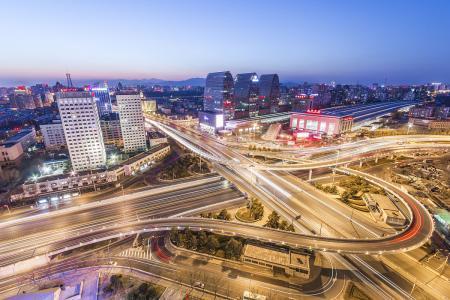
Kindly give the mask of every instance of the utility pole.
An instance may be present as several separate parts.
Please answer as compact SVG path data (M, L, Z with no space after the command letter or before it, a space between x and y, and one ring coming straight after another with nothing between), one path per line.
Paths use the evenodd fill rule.
M448 260L450 254L449 253L446 257L446 258L442 264L442 265L437 268L438 269L442 267L441 275L443 274Z
M413 286L411 290L410 295L411 296L416 286L417 281L417 277L414 282Z

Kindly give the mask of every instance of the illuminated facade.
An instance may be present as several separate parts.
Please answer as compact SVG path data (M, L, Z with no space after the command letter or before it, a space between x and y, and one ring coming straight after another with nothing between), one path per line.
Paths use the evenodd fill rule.
M224 115L219 113L207 112L199 112L199 121L200 129L202 130L210 133L214 133L224 128Z
M259 81L258 77L256 73L245 73L241 74L237 74L235 82L234 89L235 115L236 118L253 117L257 116L259 111Z
M119 114L121 131L124 145L124 152L130 152L145 151L147 148L146 137L144 123L144 118L142 110L141 98L139 93L131 91L132 92L121 92L116 94L117 104L119 108Z
M48 150L57 150L62 148L66 146L66 142L62 123L58 120L54 120L51 124L44 124L40 125L40 130L43 137L45 148Z
M111 144L122 145L122 136L120 122L118 113L109 113L111 114L104 115L101 117L100 122L103 138L105 144Z
M259 114L275 113L278 112L278 108L280 97L280 87L279 78L277 74L264 74L259 77L259 99L260 101Z
M106 154L100 124L96 101L93 97L91 92L62 92L57 94L57 101L67 146L69 151L71 161L73 170L77 172L82 171L99 168L106 165Z
M219 114L223 114L226 120L233 119L234 117L234 103L232 94L234 83L232 75L228 70L224 72L220 72L210 73L207 75L204 93L204 111L211 112Z
M320 110L310 110L304 113L293 113L290 118L290 128L294 131L294 135L298 137L306 137L312 134L325 134L331 136L339 135L340 134L351 131L353 123L353 118L350 116L340 116L329 114L321 113Z
M112 112L112 105L108 87L100 87L98 88L92 88L91 90L93 93L94 98L96 101L98 107L99 115L102 116L108 114Z

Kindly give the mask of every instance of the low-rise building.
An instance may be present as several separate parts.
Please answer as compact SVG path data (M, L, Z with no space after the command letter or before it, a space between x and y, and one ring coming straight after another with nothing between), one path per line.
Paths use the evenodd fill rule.
M271 269L275 271L280 270L291 276L305 278L309 278L310 272L310 266L309 262L310 256L290 249L265 245L256 245L248 243L244 247L242 258L243 262Z
M19 132L12 136L7 139L3 142L8 144L11 143L15 144L16 143L20 143L24 151L36 143L36 133L34 127L29 127L19 131Z
M21 143L2 143L4 144L0 144L0 161L3 162L15 161L17 159L22 156L23 152L23 149Z
M431 120L428 124L428 128L431 129L440 129L449 130L450 128L450 119L446 119L448 120Z
M123 168L124 176L128 176L132 175L143 168L145 168L155 161L160 160L166 156L170 153L170 146L167 144L161 144L154 147L147 151L134 156L122 164Z
M351 131L353 123L353 117L349 115L344 115L334 114L330 112L322 112L319 110L310 110L300 113L293 113L290 118L290 127L297 137L305 137L305 135L314 134L325 134L331 136L339 135Z
M47 194L68 191L91 186L108 184L116 182L123 177L132 175L141 170L147 168L150 164L163 158L170 153L170 146L167 144L161 144L143 153L137 155L110 169L93 171L81 171L76 173L48 176L27 180L22 186L23 192L11 196L11 201L16 201L24 198L35 197Z
M450 246L450 212L445 209L436 209L433 214L433 218L435 219L436 229L436 231L439 235L444 240L446 244Z
M150 145L151 148L156 146L160 144L163 144L168 142L167 137L163 134L159 132L155 131L149 131L151 132L147 132L147 135Z
M63 128L62 124L60 120L54 120L49 124L44 124L40 125L40 130L43 137L45 148L48 150L58 150L62 148L66 147L66 142Z
M405 217L395 204L387 196L378 194L368 193L363 194L363 199L367 204L368 206L376 209L380 214L383 221L388 225L401 226L405 225L406 221Z
M148 113L151 114L156 113L157 109L157 105L156 100L145 99L141 101L142 107L142 109L144 113Z
M100 124L102 132L104 144L113 144L120 145L123 143L122 140L121 126L120 123L119 114L114 112L115 113L110 113L102 116L100 120Z

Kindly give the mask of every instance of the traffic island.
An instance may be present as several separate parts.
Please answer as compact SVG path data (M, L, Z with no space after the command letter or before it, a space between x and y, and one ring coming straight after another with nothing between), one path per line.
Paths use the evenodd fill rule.
M246 223L253 223L259 221L263 218L264 214L264 207L261 202L257 199L255 198L251 198L246 207L238 209L235 214L235 217L238 221Z
M99 290L98 299L101 300L106 299L110 300L115 299L159 299L165 290L165 287L157 284L143 281L134 277L118 274L113 274L103 273L99 281Z

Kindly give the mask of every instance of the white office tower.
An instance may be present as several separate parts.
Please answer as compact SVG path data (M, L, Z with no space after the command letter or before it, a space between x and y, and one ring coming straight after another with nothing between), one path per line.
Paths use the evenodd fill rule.
M116 94L116 98L119 111L120 124L125 152L129 152L146 151L147 147L143 113L142 111L141 98L139 92L129 91L124 91Z
M100 124L99 116L97 108L97 103L90 92L64 92L57 94L57 101L59 109L65 137L70 156L72 167L75 172L81 171L90 170L102 167L106 165L106 154Z

